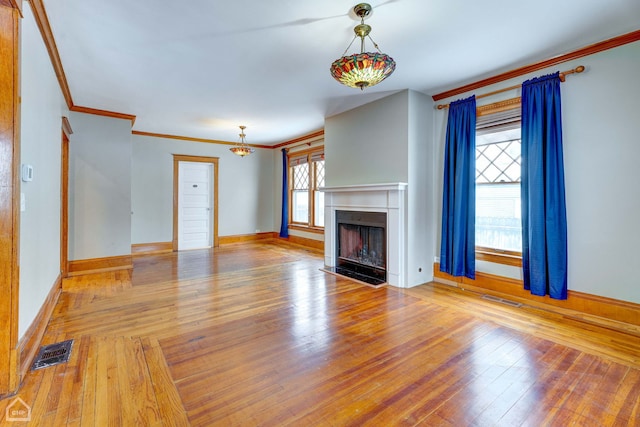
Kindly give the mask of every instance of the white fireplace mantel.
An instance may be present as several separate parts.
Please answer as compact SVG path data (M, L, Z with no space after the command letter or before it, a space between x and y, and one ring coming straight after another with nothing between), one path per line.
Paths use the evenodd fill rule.
M336 210L376 212L383 212L387 214L387 284L399 287L408 287L406 273L407 269L405 251L407 232L405 217L407 183L394 183L372 184L326 187L318 189L325 193L325 266L330 267L337 267L336 252L337 239L336 232Z

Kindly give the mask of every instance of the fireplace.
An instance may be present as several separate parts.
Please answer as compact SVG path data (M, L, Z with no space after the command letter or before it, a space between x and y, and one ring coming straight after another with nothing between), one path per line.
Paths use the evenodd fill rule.
M333 271L341 274L352 277L373 285L380 285L386 282L386 212L369 212L336 210L336 254L337 264Z
M366 275L383 281L392 286L407 287L406 238L407 234L405 212L407 183L389 183L387 184L372 184L326 187L321 189L325 194L325 268L330 271L354 278L364 270ZM366 243L366 255L363 251L352 260L349 253L341 253L339 247L339 225L338 212L345 212L353 216L345 222L351 225L343 228L348 230L356 250L360 239ZM359 237L362 230L352 226L372 226L364 236ZM380 261L371 262L371 251L376 253L376 258L382 259L382 267ZM385 232L383 241L377 238L382 227ZM355 252L347 246L342 252ZM351 271L342 270L346 263ZM357 271L353 272L353 266L357 266Z

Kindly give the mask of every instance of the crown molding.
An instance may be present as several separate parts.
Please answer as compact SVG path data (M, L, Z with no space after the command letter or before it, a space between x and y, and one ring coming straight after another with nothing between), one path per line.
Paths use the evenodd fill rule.
M306 143L310 143L317 139L324 136L324 129L319 130L306 135L277 144L269 147L275 149L283 147L288 145L295 144L301 142Z
M239 144L236 142L222 141L217 139L195 138L190 136L176 135L171 135L164 133L146 132L135 130L130 134L142 136L149 136L159 138L177 139L181 141L202 142L209 144L235 145ZM271 150L299 142L312 142L320 137L324 136L324 129L321 129L312 133L274 145L246 144L250 147L270 149Z
M120 119L132 121L131 122L132 127L135 123L136 117L137 116L128 114L98 109L87 107L73 105L69 109L70 111L75 112L90 114Z
M47 15L44 4L42 0L30 0L31 8L37 25L39 29L48 52L62 92L66 102L67 107L71 109L74 105L69 87L56 44ZM14 2L18 0L10 0Z
M131 134L140 136L155 137L187 141L227 145L237 145L237 142L233 142L184 136L149 132L133 130ZM310 143L324 136L324 130L322 129L301 137L286 141L273 146L269 145L249 144L245 144L254 148L271 149L275 149L292 144L301 142L304 143Z
M135 135L151 137L155 137L178 140L194 142L198 142L234 146L238 144L238 142L233 142L218 140L209 139L175 135L156 133L133 130L131 134ZM272 149L273 147L271 146L255 144L251 144L247 143L246 145L253 148Z
M69 87L48 18L46 12L44 4L42 0L30 0L33 14L48 52L61 89L67 105L70 111L121 119L130 120L133 127L137 116L128 114L74 105ZM137 131L132 131L132 134L143 136L157 137L197 142L211 143L227 145L236 145L237 143L231 142L183 136ZM250 144L246 145L256 148L272 149L297 142L302 141L323 135L325 131L321 130L311 134L273 146ZM20 4L23 0L0 0L0 4L16 5Z
M596 43L571 52L525 66L472 83L431 96L434 101L438 101L447 98L467 92L537 71L569 61L587 56L640 40L640 29L636 31Z
M48 18L44 4L42 0L30 0L31 8L36 22L47 50L64 98L65 98L66 104L70 111L91 114L120 119L130 120L133 127L137 116L122 113L80 106L74 104L64 70L53 34ZM0 0L4 2L9 1L13 3L21 2L22 0Z
M640 29L626 34L596 43L574 51L512 70L504 73L433 95L432 100L437 101L494 84L562 63L634 42L640 40ZM136 119L135 115L121 113L74 105L64 70L46 12L43 0L30 0L31 8L49 55L62 92L68 108L72 111L130 120L133 126ZM324 129L309 134L271 146L248 144L253 147L275 149L301 142L306 142L324 136ZM180 136L133 131L134 135L151 136L200 142L236 145L230 142ZM15 8L21 13L22 0L0 0L0 5Z

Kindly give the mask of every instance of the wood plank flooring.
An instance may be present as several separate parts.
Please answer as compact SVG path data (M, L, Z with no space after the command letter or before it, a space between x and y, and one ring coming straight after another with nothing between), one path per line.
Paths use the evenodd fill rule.
M527 307L515 308L482 299L478 295L441 285L427 285L405 290L388 287L378 289L320 271L323 255L278 241L229 245L218 249L135 257L133 273L118 272L67 279L42 344L75 339L70 362L29 373L17 396L31 407L31 423L6 422L4 414L14 397L0 401L1 425L82 426L189 426L597 426L640 425L640 334L632 329L618 331L580 318L549 313Z

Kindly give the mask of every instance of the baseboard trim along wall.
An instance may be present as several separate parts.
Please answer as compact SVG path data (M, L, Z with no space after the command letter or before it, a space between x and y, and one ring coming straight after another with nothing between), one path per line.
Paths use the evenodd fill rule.
M278 235L274 232L261 232L259 233L241 235L219 236L219 244L221 245L239 243L258 241L272 239Z
M291 235L291 234L286 238L282 238L280 239L285 240L290 243L294 244L318 251L324 252L324 240L319 240L311 239L299 236Z
M173 251L173 247L172 242L154 242L156 243L151 243L131 244L131 251L133 256L146 255L160 254L165 253L169 253Z
M120 256L75 260L69 262L69 267L68 276L75 276L95 273L99 273L112 271L132 269L133 267L132 255L122 255Z
M434 281L452 285L475 292L484 293L505 298L531 306L561 313L568 310L634 326L640 326L640 304L569 290L567 300L556 300L547 296L543 297L532 295L524 288L521 280L498 276L486 273L476 272L476 279L472 280L465 277L455 277L439 271L439 263L434 263ZM638 328L632 328L639 332Z
M252 234L221 236L219 238L219 244L222 245L263 241L274 239L280 239L277 232L261 232ZM139 256L167 253L173 252L172 242L156 242L154 243L146 243L132 244L131 249L133 257ZM291 235L287 238L281 239L293 244L308 247L306 248L323 251L324 249L324 241L311 239L298 236ZM81 274L88 274L84 270ZM82 262L87 261L93 260L82 260ZM77 263L77 261L72 261L72 263Z
M62 278L59 274L38 313L25 333L18 343L19 361L20 365L19 369L20 377L20 384L28 372L34 359L38 353L46 328L56 305L62 289Z
M272 232L249 234L243 234L232 236L220 236L220 245L228 245L234 243L241 243L252 242L275 239L284 240L295 245L303 246L307 248L322 251L324 250L324 240L309 239L305 237L295 236L291 234L287 237L279 237L277 232L273 231Z
M264 232L260 233L243 235L223 236L218 237L220 245L249 242L275 239L284 240L290 243L305 247L309 249L324 251L324 241L311 239L290 234L287 238L280 238L278 232Z

